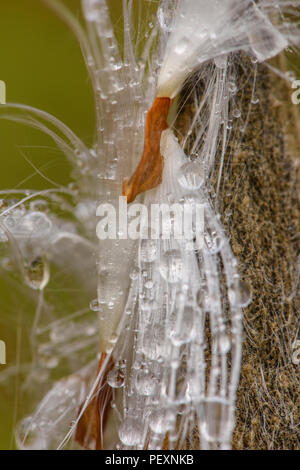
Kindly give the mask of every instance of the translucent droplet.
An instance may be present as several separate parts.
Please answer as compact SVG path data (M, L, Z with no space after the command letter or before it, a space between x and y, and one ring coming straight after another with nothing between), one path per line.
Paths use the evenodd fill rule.
M186 51L188 47L190 42L189 42L188 38L182 38L177 44L175 48L175 52L179 55L181 55Z
M125 382L124 371L122 368L116 367L110 371L107 377L107 383L113 388L120 388L124 386Z
M136 388L138 392L140 395L149 396L153 395L155 393L157 386L157 382L155 378L152 374L147 371L142 370L138 372L136 379Z
M19 449L24 450L46 450L48 441L43 434L40 429L34 421L32 417L27 417L21 421L17 428L16 433L16 441Z
M231 304L237 306L242 307L246 307L250 304L252 299L251 292L249 287L245 282L241 281L240 280L239 286L239 290L235 290L234 288L230 288L228 291L229 301L230 299Z
M224 333L220 335L218 343L219 345L219 349L221 353L222 354L226 354L229 352L231 345L229 337Z
M47 212L48 208L48 202L44 200L36 200L32 202L31 201L30 208L31 210L36 212Z
M214 399L207 400L201 405L202 412L202 416L200 428L201 433L205 439L209 442L215 442L219 440L223 440L226 442L231 434L232 427L232 423L230 415L230 409L228 404L218 397Z
M237 87L236 83L232 81L233 82L229 82L228 86L228 90L231 94L235 94L237 91Z
M141 259L142 261L151 263L152 262L156 260L158 255L158 246L157 242L158 241L145 239L141 241L140 249L140 253Z
M139 268L135 267L133 267L130 272L129 275L130 279L132 280L136 280L138 278L139 272Z
M219 252L222 247L223 242L221 237L215 232L210 233L206 232L204 234L204 246L207 252L211 254L214 254Z
M46 236L49 234L52 226L52 223L48 217L42 212L31 212L23 217L22 222L22 229L29 233L31 237L38 237L38 238Z
M100 310L101 309L101 305L98 299L99 298L92 300L90 303L90 308L91 310L96 312Z
M150 427L153 432L160 435L164 434L172 428L172 423L173 421L171 412L158 410L159 411L154 411L151 413L150 422Z
M126 446L132 447L137 445L141 442L143 431L141 422L135 418L127 417L121 425L119 429L119 437L122 443Z
M37 257L34 261L32 261L29 265L25 267L25 281L27 285L33 289L38 290L43 290L48 283L50 278L50 274L49 265L47 261L41 257Z
M204 183L205 179L205 175L204 166L196 162L185 162L181 167L178 173L178 180L181 186L185 189L190 191L194 191L200 188Z
M153 280L149 280L145 282L145 287L148 289L152 289L154 285L154 284Z
M253 97L251 101L252 104L254 105L258 104L260 100L259 99L258 97Z
M41 355L38 357L39 361L39 362L42 366L47 368L48 369L53 369L57 367L59 363L59 357L54 355Z
M221 55L216 57L215 57L214 61L217 68L224 69L226 67L227 61L227 56L225 55Z
M181 315L182 315L181 319L176 321L173 329L170 336L172 341L174 345L179 346L186 343L190 342L194 338L195 334L194 327L194 309L190 306L186 306L183 311Z
M165 331L163 327L157 323L152 326L145 329L142 345L142 351L145 356L154 361L159 359L160 357L164 356L166 350L165 337Z
M203 312L204 312L207 310L208 306L208 291L206 283L203 283L202 287L198 290L197 295L197 303Z
M181 254L179 250L169 250L164 253L161 258L159 269L161 275L167 282L172 283L177 283L182 279L183 275L183 264Z
M234 109L233 113L233 117L238 118L242 117L241 116L241 111L237 108L235 109Z

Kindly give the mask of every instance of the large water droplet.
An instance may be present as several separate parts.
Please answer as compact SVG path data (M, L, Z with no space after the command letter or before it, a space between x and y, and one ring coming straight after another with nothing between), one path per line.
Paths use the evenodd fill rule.
M188 38L182 38L177 44L175 48L175 52L179 55L181 55L186 51L188 47L190 42L189 42Z
M98 299L98 298L94 299L90 302L90 308L91 310L96 312L100 310L101 309L101 305Z
M161 258L159 269L161 275L167 282L172 283L177 283L182 279L183 275L183 263L180 251L178 250L169 250L164 253Z
M156 390L157 386L157 381L150 372L143 370L142 370L138 372L136 379L136 388L139 394L146 396L150 396L154 394Z
M222 238L215 232L210 233L206 232L204 234L204 247L207 252L211 254L215 254L219 252L221 250L223 242Z
M165 433L172 428L172 415L170 412L166 411L156 410L158 411L154 411L151 413L150 422L150 427L153 432L160 435Z
M172 331L170 336L172 341L175 346L179 346L186 343L190 342L194 338L195 334L194 327L194 315L195 315L193 307L187 305L182 312L180 320L175 321L174 329Z
M113 388L120 388L124 386L125 382L124 369L119 367L116 367L110 371L107 377L107 383Z
M129 276L131 280L136 280L138 278L139 274L139 268L134 266L130 271Z
M158 255L158 244L156 240L152 240L146 239L141 241L140 249L140 253L141 259L142 261L151 263L151 262L155 261Z
M33 289L38 290L43 290L49 282L50 277L50 273L49 266L47 261L41 257L37 257L35 260L25 267L25 281L27 285Z
M229 337L224 333L223 332L220 336L218 341L220 353L222 354L226 354L229 352L231 345Z
M157 360L164 355L166 350L165 337L165 331L163 327L159 324L155 324L150 327L150 326L145 329L142 345L142 350L143 354L151 360Z
M205 173L204 166L197 162L186 162L180 167L178 174L178 180L181 186L185 189L190 191L194 191L200 188L204 184L205 178Z
M22 220L22 229L29 233L31 237L43 237L48 235L52 227L52 223L50 219L42 212L32 212L24 216Z
M201 433L205 439L209 442L215 442L219 440L227 441L231 433L232 423L230 417L230 409L228 404L219 398L206 400L201 406L202 414L202 423L200 427Z
M32 417L27 417L21 421L17 428L16 433L16 441L19 449L24 450L46 450L48 442L46 438L37 425L34 421Z
M240 280L239 286L239 290L232 288L229 289L228 292L229 299L232 305L233 305L245 308L246 307L250 304L252 299L251 292L249 287L245 282L241 281Z
M127 417L121 425L119 429L119 437L121 441L125 446L129 446L130 447L138 445L141 441L142 437L142 423L138 420L134 418L128 417Z

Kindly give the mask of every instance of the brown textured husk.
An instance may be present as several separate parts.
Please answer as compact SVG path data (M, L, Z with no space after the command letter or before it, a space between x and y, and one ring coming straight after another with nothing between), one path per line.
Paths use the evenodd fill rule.
M256 94L260 103L252 105L245 134L241 133L242 122L246 117L252 92L253 63L240 55L236 60L239 77L239 92L237 101L242 112L242 119L235 120L233 129L226 154L218 202L225 230L230 239L233 252L238 259L240 272L244 280L251 286L252 300L250 306L244 309L244 332L242 366L236 406L236 424L233 439L233 449L300 449L299 418L300 394L299 365L292 364L293 341L300 338L299 323L300 302L299 291L300 259L299 255L300 219L299 193L300 131L299 107L293 105L291 100L292 88L264 65L258 64ZM192 101L188 99L177 121L178 136L185 134L194 115ZM199 440L195 429L194 442L186 443L189 448L198 448ZM284 69L284 56L272 64ZM218 166L212 178L212 183L216 188L218 171ZM201 93L201 83L198 83L199 93ZM184 96L192 84L188 84ZM188 150L192 140L186 144Z

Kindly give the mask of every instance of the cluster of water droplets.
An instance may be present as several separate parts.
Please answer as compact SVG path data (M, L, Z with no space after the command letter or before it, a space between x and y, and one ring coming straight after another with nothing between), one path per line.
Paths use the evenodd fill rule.
M229 448L234 422L235 392L238 381L241 349L242 309L249 301L238 274L236 261L232 254L228 240L214 211L209 192L206 188L206 169L203 161L188 161L171 131L166 131L163 136L162 151L165 161L163 184L150 195L144 197L150 213L152 204L158 203L175 204L182 208L189 206L191 213L196 206L202 207L203 223L190 239L178 239L172 213L170 227L161 225L157 236L158 225L141 219L141 230L147 231L148 237L140 239L137 261L130 274L131 288L125 311L121 332L113 352L116 364L107 381L113 389L113 411L121 421L118 431L119 441L116 447L124 449L160 449L165 445L172 449L183 447L186 439L192 435L196 426L200 430L201 448Z

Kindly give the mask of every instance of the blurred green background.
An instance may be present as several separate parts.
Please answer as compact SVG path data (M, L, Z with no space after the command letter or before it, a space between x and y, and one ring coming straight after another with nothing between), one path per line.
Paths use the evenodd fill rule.
M90 83L78 43L65 25L39 0L0 0L0 80L5 81L7 90L7 102L17 102L27 104L45 110L54 115L64 122L87 143L92 142L94 127L94 107ZM26 160L23 154L48 177L60 184L65 184L70 181L69 172L70 168L65 158L57 149L54 143L40 132L19 124L0 120L0 189L17 188L41 189L49 187L49 183L39 176ZM9 286L0 278L0 338L6 342L7 352L7 366L0 365L0 377L7 367L16 364L17 343L21 328L19 312L20 306L14 297L14 286ZM0 384L0 449L10 449L13 445L12 432L16 397L15 390L18 384L13 378L6 387ZM70 0L64 3L70 5L76 15L80 15L80 0ZM22 312L22 322L26 321Z

